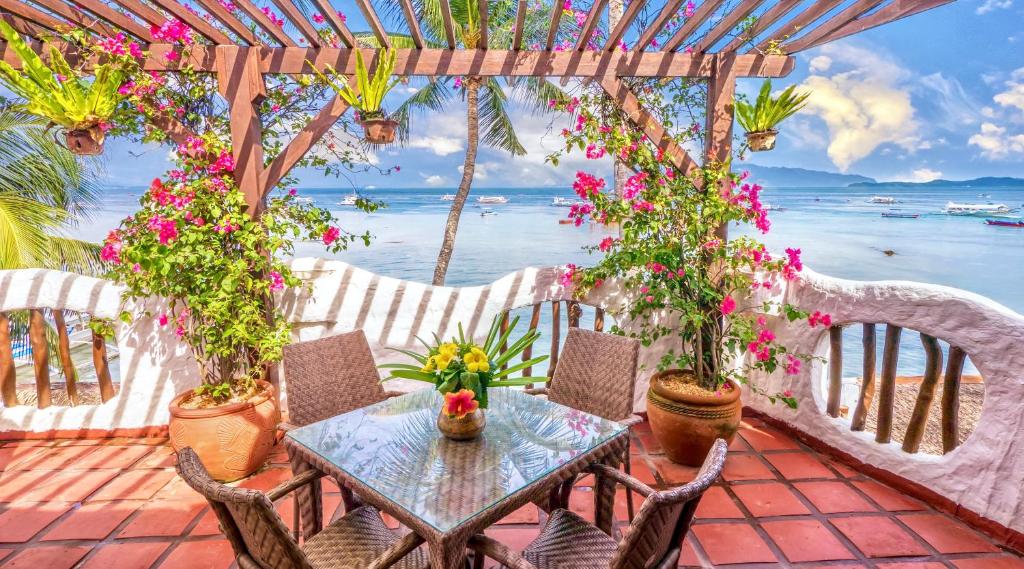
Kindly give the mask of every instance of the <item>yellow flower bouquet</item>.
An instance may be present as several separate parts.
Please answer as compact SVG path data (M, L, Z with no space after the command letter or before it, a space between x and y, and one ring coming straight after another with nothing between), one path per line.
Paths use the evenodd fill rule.
M502 331L501 318L495 318L483 343L479 344L466 337L461 322L458 326L458 336L445 343L435 335L433 345L418 338L427 349L425 355L405 350L396 350L416 360L417 364L386 364L379 367L390 370L390 374L385 380L400 378L428 382L434 384L439 392L445 395L444 413L453 418L461 418L479 409L487 409L487 389L493 387L513 387L547 382L547 377L509 377L515 373L547 360L547 355L528 359L515 365L508 364L539 339L540 333L535 329L530 329L522 337L510 342L510 338L518 322L518 316L510 322L507 329Z

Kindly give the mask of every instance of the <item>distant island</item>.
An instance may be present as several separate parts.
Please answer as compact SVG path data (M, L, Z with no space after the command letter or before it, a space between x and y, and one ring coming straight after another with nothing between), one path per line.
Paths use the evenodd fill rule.
M865 181L851 183L847 187L879 187L902 188L959 188L982 189L1001 188L1024 189L1024 179L1008 177L984 177L969 180L955 181L940 179L927 182L887 182Z
M734 170L739 171L746 170L750 172L752 180L765 187L774 188L803 188L814 187L827 188L844 187L859 184L869 184L876 183L875 179L864 176L829 172L789 167L772 167L753 164L734 164Z

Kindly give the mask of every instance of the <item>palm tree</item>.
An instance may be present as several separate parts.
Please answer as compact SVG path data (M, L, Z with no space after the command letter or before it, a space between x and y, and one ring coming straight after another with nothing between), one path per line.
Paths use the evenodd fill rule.
M560 89L544 79L535 77L506 79L504 86L497 78L472 76L464 78L444 77L427 84L399 107L393 115L402 125L400 132L401 140L407 140L412 115L419 112L441 112L458 98L464 98L466 103L467 143L460 184L448 216L433 278L433 285L443 285L453 251L461 214L471 189L482 129L482 142L487 146L508 152L515 157L527 153L517 137L507 110L509 95L532 112L548 112L550 99L562 99L565 95ZM457 47L469 48L478 47L481 38L479 4L476 0L452 0L450 4ZM512 41L516 3L508 0L490 0L488 6L488 43L497 46L509 46ZM437 46L447 42L439 0L414 0L414 8L427 42ZM548 18L542 11L531 10L524 29L524 41L542 34L546 29ZM392 17L399 17L400 11L396 1L390 8Z
M67 237L64 232L87 217L89 210L98 204L98 191L91 171L73 154L54 140L47 130L46 120L6 107L0 107L0 270L37 267L61 269L82 273L95 273L98 266L98 245Z

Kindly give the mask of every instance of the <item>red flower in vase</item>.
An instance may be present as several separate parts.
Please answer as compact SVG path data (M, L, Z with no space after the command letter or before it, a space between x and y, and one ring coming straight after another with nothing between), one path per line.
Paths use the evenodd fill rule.
M443 412L452 418L461 419L477 410L479 405L475 398L476 394L471 390L467 389L463 389L457 392L450 392L443 395L445 400L443 408Z

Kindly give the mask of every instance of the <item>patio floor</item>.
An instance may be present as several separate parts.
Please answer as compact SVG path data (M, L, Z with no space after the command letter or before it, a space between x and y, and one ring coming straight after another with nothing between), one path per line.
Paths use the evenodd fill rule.
M1024 569L1024 561L957 521L810 449L755 420L748 420L732 447L722 480L704 496L679 566L747 568L768 567L874 567L890 569ZM232 553L206 503L175 475L170 447L162 438L9 442L0 446L0 568L63 569L226 568L234 566ZM634 431L633 475L658 487L686 482L695 471L666 461L645 424ZM510 516L488 533L519 550L537 534L542 515L533 505ZM266 490L290 477L285 454L279 449L267 468L239 484ZM585 478L572 497L572 509L591 516L592 498ZM324 506L333 513L341 502L336 487L328 486ZM291 499L279 503L285 521L291 523ZM625 501L621 498L616 505L620 525L625 519Z

